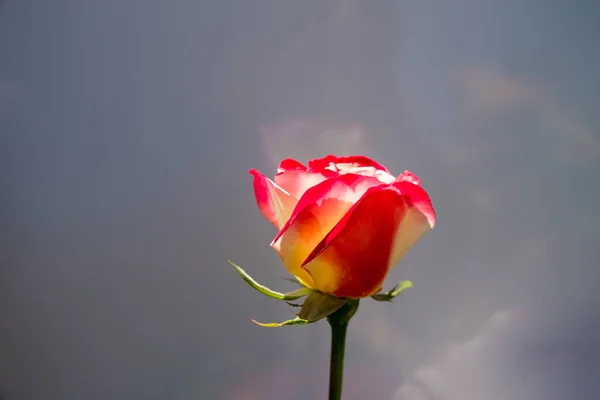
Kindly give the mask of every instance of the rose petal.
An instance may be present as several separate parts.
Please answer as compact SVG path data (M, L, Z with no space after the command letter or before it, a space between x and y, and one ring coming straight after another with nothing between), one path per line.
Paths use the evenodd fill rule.
M404 181L392 184L403 196L408 211L397 230L394 240L394 245L390 261L390 267L393 267L416 243L423 235L434 227L436 222L436 215L430 199L426 191L419 186L409 182Z
M357 167L373 167L378 170L384 171L389 173L388 169L375 161L365 156L350 156L338 157L333 155L329 155L323 158L311 160L309 162L309 170L314 170L318 171L326 168L333 164L340 166L342 165Z
M283 189L265 176L253 168L249 173L254 176L253 186L258 207L266 219L274 225L278 230L284 225L291 215L298 201Z
M289 170L277 174L274 179L276 184L286 190L289 194L299 200L305 192L310 188L322 182L328 178L324 174L304 171L299 169L297 170ZM336 176L339 174L328 171L332 174L326 174L329 176Z
M400 174L396 180L397 182L404 181L410 182L416 185L420 185L420 181L418 177L414 174L411 172L407 170L404 171L404 172Z
M306 190L328 178L339 175L339 174L329 170L318 172L307 172L307 168L299 162L293 159L286 159L280 162L278 169L278 173L274 179L275 183L281 187L298 200L303 195Z
M374 161L364 156L358 156L338 157L330 155L322 159L314 160L309 161L309 171L332 171L341 174L347 174L349 173L375 177L383 183L393 183L396 179L385 167Z
M381 287L392 265L408 251L424 233L431 229L435 222L435 215L427 193L420 187L408 182L398 182L391 185L374 187L368 190L364 195L348 212L335 227L315 248L303 263L303 268L309 272L317 290L341 297L362 298L376 293Z
M288 221L275 238L271 245L279 254L289 272L311 286L312 280L308 272L300 267L305 259L354 204L369 188L382 184L375 178L349 174L328 179L307 190L301 198Z
M284 172L290 170L304 170L304 171L308 168L301 163L293 159L285 159L281 161L277 170L278 173Z

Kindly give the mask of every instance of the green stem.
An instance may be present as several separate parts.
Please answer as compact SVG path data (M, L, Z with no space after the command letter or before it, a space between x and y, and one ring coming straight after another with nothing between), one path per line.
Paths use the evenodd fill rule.
M330 368L329 393L329 400L341 400L343 377L344 360L346 336L347 328L350 320L356 312L359 304L359 300L349 300L343 307L327 317L331 330L331 345Z

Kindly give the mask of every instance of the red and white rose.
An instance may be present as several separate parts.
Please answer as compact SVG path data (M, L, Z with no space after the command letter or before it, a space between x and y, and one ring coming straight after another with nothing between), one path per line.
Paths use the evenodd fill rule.
M425 233L434 227L436 216L427 192L421 187L419 179L408 170L395 177L382 165L364 156L337 157L330 155L324 158L309 161L308 167L295 160L282 160L273 181L254 169L249 172L254 176L254 191L260 211L279 231L271 245L279 254L287 270L307 287L339 297L362 298L375 294L380 290L389 271Z

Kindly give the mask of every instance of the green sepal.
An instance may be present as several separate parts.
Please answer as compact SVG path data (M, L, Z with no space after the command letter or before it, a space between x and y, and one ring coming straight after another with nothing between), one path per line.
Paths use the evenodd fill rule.
M310 294L312 292L309 288L303 287L288 293L281 293L268 288L261 284L256 281L240 267L231 261L227 260L228 263L235 267L238 272L243 279L253 288L262 294L269 297L279 300L284 300L289 301L296 300L300 298Z
M298 316L300 318L311 322L315 322L330 315L345 305L350 300L347 298L341 298L325 294L312 290L304 302Z
M296 318L278 323L260 323L254 320L251 320L256 324L263 327L273 328L291 325L302 325L316 322L334 313L348 303L350 299L344 298L340 298L315 291L310 291L310 293L304 302L301 306L302 307ZM288 302L291 306L299 306L301 305L291 304Z
M289 301L296 300L305 296L309 295L312 291L311 289L304 287L303 287L296 290L289 292L284 293L283 296L284 296L281 300Z
M310 323L309 321L296 317L296 318L278 323L262 323L255 321L257 320L252 320L254 323L262 327L273 328L281 327L285 326L294 325L304 325Z
M405 290L412 287L413 283L409 279L401 282L395 286L389 291L385 293L379 293L371 296L374 300L379 301L385 301L390 302Z

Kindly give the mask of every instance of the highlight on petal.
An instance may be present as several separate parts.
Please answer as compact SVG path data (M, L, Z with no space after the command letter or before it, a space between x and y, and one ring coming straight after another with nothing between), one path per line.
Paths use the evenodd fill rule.
M404 181L410 182L416 185L420 185L420 181L418 177L414 174L411 172L407 170L404 171L404 172L400 174L396 180L397 182Z
M386 186L379 186L369 189L363 196L315 248L302 264L302 268L309 272L313 280L315 289L341 297L360 298L375 294L381 287L392 265L412 247L421 236L433 227L435 216L427 193L420 187L409 182L402 181Z
M329 178L330 177L340 175L332 171L326 171L325 173L309 172L303 170L298 169L294 170L288 170L278 173L274 178L275 183L289 193L293 198L300 199L305 192L310 188Z
M309 171L327 171L329 170L341 174L357 174L375 177L384 183L392 183L397 179L391 174L387 168L365 156L356 156L338 157L330 155L322 159L314 160L309 161Z
M328 179L306 191L298 203L291 216L270 245L279 253L288 271L309 287L313 287L313 281L310 275L301 265L311 252L334 227L353 205L357 201L361 198L368 189L382 184L376 178L358 175L348 174Z
M353 166L354 167L371 167L389 173L389 170L385 167L377 162L365 156L360 155L339 157L332 155L327 155L326 157L319 159L309 160L309 170L318 170L327 168L332 166L332 164L336 166L336 168L341 168Z
M265 176L253 168L249 173L254 176L253 185L257 204L264 217L279 230L288 220L298 201L287 192Z

